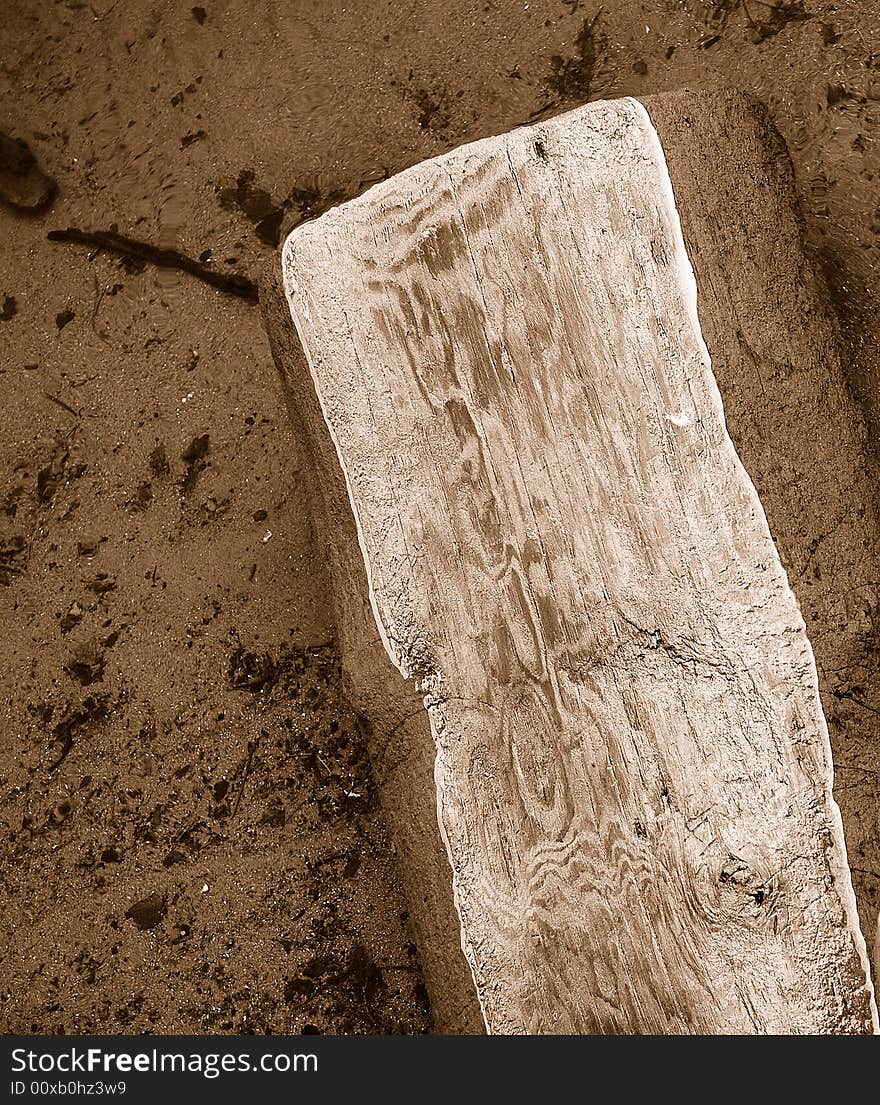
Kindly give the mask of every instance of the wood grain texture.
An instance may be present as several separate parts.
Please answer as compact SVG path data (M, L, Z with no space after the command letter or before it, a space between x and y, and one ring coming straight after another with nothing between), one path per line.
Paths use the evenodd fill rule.
M757 495L731 444L697 317L695 287L658 138L642 106L622 101L588 107L531 128L469 146L407 172L291 234L284 249L284 281L307 372L353 513L371 609L385 651L406 682L423 698L434 746L437 813L466 957L486 1025L498 1032L865 1032L875 1023L864 941L858 929L812 655Z
M679 93L648 99L646 106L663 144L688 253L696 275L700 322L722 398L729 433L761 499L777 549L802 612L816 660L821 696L832 742L836 797L842 812L848 853L865 939L871 945L880 907L880 572L880 474L863 413L846 388L838 326L825 289L805 253L790 158L763 105L740 93L727 91L711 94Z

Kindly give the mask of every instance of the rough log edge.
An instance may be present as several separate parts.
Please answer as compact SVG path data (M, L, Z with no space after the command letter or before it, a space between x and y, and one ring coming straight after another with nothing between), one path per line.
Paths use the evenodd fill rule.
M829 862L833 867L835 886L844 908L852 937L864 971L874 1034L880 1033L880 1024L867 945L861 926L847 853L841 813L833 792L834 771L830 736L820 694L818 674L814 652L798 600L781 559L765 510L752 477L745 467L728 429L722 398L699 317L698 290L695 271L687 250L665 152L658 132L645 105L635 98L628 98L642 115L657 157L661 178L666 189L674 233L676 254L682 281L687 290L687 300L693 326L708 365L711 392L724 433L724 441L735 460L775 554L787 590L797 612L809 660L810 680L819 718L819 735L822 742L826 766L824 782L828 811L836 847L830 850Z
M378 635L374 611L369 611L377 649L365 637L358 602L351 602L340 581L345 577L346 545L357 538L350 500L336 504L337 491L346 486L313 386L306 387L311 377L283 287L280 250L260 275L260 307L295 436L299 464L309 473L306 483L313 524L329 548L337 641L342 655L345 691L350 703L366 723L374 714L383 718L385 730L408 730L413 719L417 730L400 738L416 745L434 746L424 701L393 665ZM370 723L364 728L389 832L401 860L403 879L410 903L424 898L424 863L445 869L449 884L430 888L440 900L428 933L420 930L419 910L409 910L432 1005L436 1030L444 1034L485 1034L487 1030L471 971L461 944L461 924L454 899L446 843L441 839L439 822L424 827L417 856L409 856L412 833L400 831L396 822L401 813L383 777L385 748L376 739ZM416 807L420 798L421 766L416 755L407 758ZM363 669L353 674L350 663L352 650L363 658L373 687L366 688ZM362 552L358 544L359 563L351 566L352 575L366 573ZM459 961L453 961L450 925L454 924ZM432 804L436 812L436 784L431 776ZM430 939L439 935L442 948L430 947ZM419 862L418 878L414 869L413 857ZM436 850L432 845L432 827L436 834Z

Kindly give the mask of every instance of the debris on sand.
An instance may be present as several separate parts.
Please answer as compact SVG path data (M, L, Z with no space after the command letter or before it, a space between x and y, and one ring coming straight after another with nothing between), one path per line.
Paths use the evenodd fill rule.
M50 231L47 236L50 241L84 244L110 251L136 261L150 263L159 267L170 268L185 272L227 294L235 296L253 304L258 302L258 292L256 283L245 276L214 271L207 265L193 259L175 249L160 247L110 231L87 231L72 227Z
M264 244L274 247L278 245L281 226L285 210L285 204L278 205L274 203L269 192L254 186L255 174L251 169L243 169L238 176L235 187L222 188L219 192L220 205L227 210L239 209L254 225L257 235Z
M49 208L57 193L57 182L40 169L32 152L24 141L0 132L0 200L19 211L30 214L37 214Z
M159 925L164 918L167 910L167 902L164 896L155 892L132 904L126 912L125 917L133 921L137 928L143 930L151 929Z

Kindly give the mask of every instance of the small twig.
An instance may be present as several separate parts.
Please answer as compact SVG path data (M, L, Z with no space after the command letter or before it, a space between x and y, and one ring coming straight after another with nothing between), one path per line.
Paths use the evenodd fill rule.
M865 701L851 690L844 690L840 688L836 688L833 692L834 697L838 699L845 699L871 712L880 714L880 710Z
M68 732L64 737L62 741L62 746L59 753L52 763L48 766L48 771L51 772L58 768L66 758L73 746L73 732Z
M44 393L44 397L57 405L64 410L78 419L81 417L81 411L77 410L56 396L46 392Z
M248 741L248 751L242 779L232 811L232 819L236 817L244 791L246 783L252 767L253 759L257 746L258 740Z
M107 341L106 336L99 332L96 325L97 318L104 295L104 291L100 288L97 273L93 273L95 290L95 299L94 306L91 318L91 327L94 333L103 341ZM96 250L94 253L89 255L91 261L100 251Z
M94 17L95 21L101 21L114 10L119 0L115 0L105 11L101 12L97 11L94 6L90 4L89 7Z
M69 242L93 246L159 266L183 271L224 292L254 304L258 303L258 289L255 282L239 274L226 274L214 271L206 265L189 257L174 249L162 248L110 231L87 231L69 227L62 230L51 230L47 236L50 241Z

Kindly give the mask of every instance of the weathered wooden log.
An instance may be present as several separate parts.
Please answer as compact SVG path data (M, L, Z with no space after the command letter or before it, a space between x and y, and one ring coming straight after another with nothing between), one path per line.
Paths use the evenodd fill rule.
M830 751L812 653L758 496L728 437L704 332L728 355L739 339L734 306L752 258L728 269L759 200L743 199L729 231L712 211L713 171L734 145L750 151L758 170L776 164L773 142L755 109L738 100L672 98L649 105L661 139L643 107L632 100L596 105L433 159L295 231L285 243L282 276L269 277L261 296L274 353L316 467L316 502L335 584L340 643L354 703L370 721L372 757L402 861L415 929L439 1026L446 1031L530 1032L870 1032L877 1019L837 808L832 801ZM687 232L698 270L699 296L673 198L678 157L684 183L696 159L710 162ZM799 292L811 318L797 322L806 360L833 343L833 327L810 283ZM863 440L832 363L834 396L848 464ZM782 432L782 461L770 441L759 473L775 495L797 447ZM688 116L721 111L718 150L704 148ZM762 324L786 328L785 306L757 284ZM739 185L754 196L784 185L759 173ZM784 219L783 249L798 251ZM743 336L758 373L763 359Z

